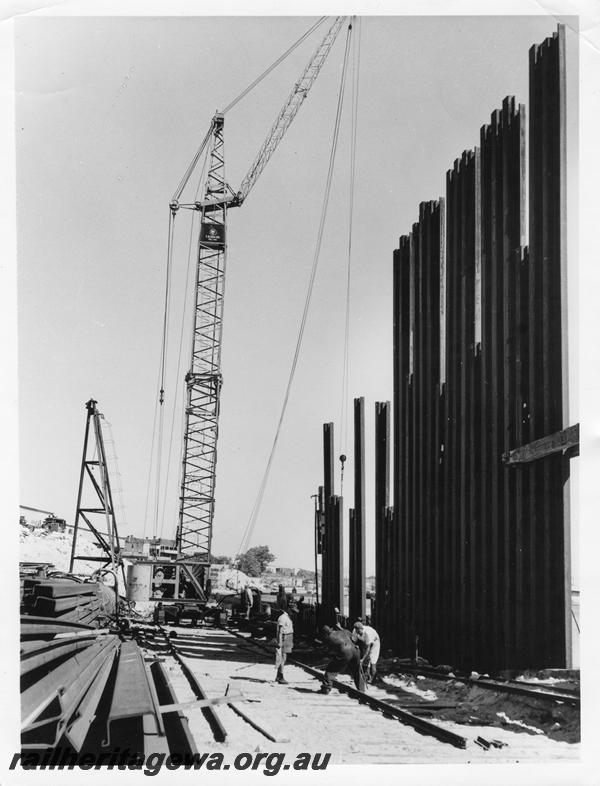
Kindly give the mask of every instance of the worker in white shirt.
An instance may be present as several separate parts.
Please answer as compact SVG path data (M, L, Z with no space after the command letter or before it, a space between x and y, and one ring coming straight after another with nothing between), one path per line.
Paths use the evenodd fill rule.
M250 615L253 605L254 601L254 597L251 589L249 585L250 584L246 584L243 591L243 601L244 611L246 619L250 619Z
M285 609L277 619L276 642L275 664L277 668L276 682L280 684L288 684L284 677L283 670L286 660L287 654L291 653L293 649L293 633L294 629L292 620Z
M376 666L380 653L380 639L375 629L368 625L363 624L362 621L357 621L354 626L353 631L352 638L359 646L361 653L361 661L366 680L371 683L375 682L377 675L377 670Z

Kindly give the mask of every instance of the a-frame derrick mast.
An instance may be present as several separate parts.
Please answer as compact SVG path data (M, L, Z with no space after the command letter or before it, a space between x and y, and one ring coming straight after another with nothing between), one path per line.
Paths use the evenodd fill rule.
M103 568L109 568L115 571L120 567L122 571L124 583L125 578L120 545L101 422L104 417L98 410L96 400L90 399L86 404L87 413L81 466L69 568L69 572L73 572L76 560L94 561L103 563ZM104 555L98 556L77 553L78 532L80 527L87 528L94 536ZM103 524L105 532L100 530L97 516Z

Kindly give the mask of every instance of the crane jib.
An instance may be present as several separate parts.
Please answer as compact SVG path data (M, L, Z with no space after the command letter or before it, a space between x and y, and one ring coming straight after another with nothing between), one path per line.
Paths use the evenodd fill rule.
M196 560L200 554L203 559L210 560L215 499L217 446L221 380L220 372L225 270L227 249L227 213L230 208L241 206L282 139L316 79L347 17L336 17L304 69L279 113L238 191L234 192L226 182L223 133L224 120L222 111L215 114L208 132L178 187L169 206L171 227L180 208L200 212L194 315L189 372L186 377L187 397L184 413L184 424L179 515L176 538L178 554ZM201 184L202 196L193 200L179 201L205 150L206 156ZM172 247L172 235L170 235L169 255ZM166 304L169 291L167 278Z

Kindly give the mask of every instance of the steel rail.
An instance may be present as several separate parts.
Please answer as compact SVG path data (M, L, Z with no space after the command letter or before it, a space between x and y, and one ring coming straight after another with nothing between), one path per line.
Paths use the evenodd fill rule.
M194 755L198 752L193 736L189 727L188 719L181 708L175 709L171 712L165 712L166 705L173 705L178 701L167 672L161 662L155 662L149 668L156 687L160 712L164 715L163 720L170 751L180 753L187 753Z
M42 666L45 666L59 659L91 646L94 642L94 638L78 638L77 640L63 642L59 640L56 644L39 652L34 652L27 657L21 656L20 667L20 671L21 677L33 671Z
M115 681L115 686L106 726L106 738L102 744L103 748L111 745L111 736L114 732L115 724L134 718L142 718L144 751L146 755L150 753L169 753L154 683L148 672L138 644L131 639L122 643Z
M580 696L576 694L551 689L547 689L543 686L537 687L529 687L513 682L504 682L485 678L476 680L469 680L472 684L485 686L493 690L509 693L524 695L531 697L541 698L564 702L576 706L580 706Z
M444 681L457 681L469 685L477 686L497 691L563 702L576 706L580 706L580 695L566 689L551 689L544 686L533 686L513 681L505 681L482 677L475 679L465 676L445 674L422 668L401 666L397 671L407 673L416 674Z
M109 632L107 629L98 630L96 629L92 631L84 631L79 634L69 634L61 635L49 640L44 639L40 640L24 641L20 642L20 653L21 659L26 659L43 651L48 651L55 647L82 640L88 640L91 642L96 641L99 634L105 634Z
M164 638L166 642L168 649L179 664L195 696L201 700L206 700L208 697L192 671L185 662L168 635L167 631L160 626L156 626ZM217 742L224 742L227 737L227 732L214 706L207 706L202 708L202 712L210 727Z
M72 622L62 621L55 618L36 616L21 616L20 632L21 638L34 636L51 635L68 632L87 631L94 630L93 625L84 624L77 622Z
M111 657L109 656L95 677L72 718L65 729L65 735L68 741L77 752L81 750L90 727L96 716L98 707L111 671L113 667L117 649L115 648Z

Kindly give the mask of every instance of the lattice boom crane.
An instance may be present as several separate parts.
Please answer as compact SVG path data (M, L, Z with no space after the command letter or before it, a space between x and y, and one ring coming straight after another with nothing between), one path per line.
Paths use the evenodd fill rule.
M203 143L187 171L170 204L173 218L180 208L197 210L201 213L196 272L196 291L190 368L185 378L187 389L179 515L176 539L179 558L188 557L207 565L210 561L214 511L218 428L221 385L221 352L227 240L226 234L227 210L243 203L279 144L315 81L347 17L336 17L293 88L277 117L238 191L234 192L226 182L223 133L224 113L215 113ZM189 204L179 203L182 192L207 144L208 166L201 201Z

